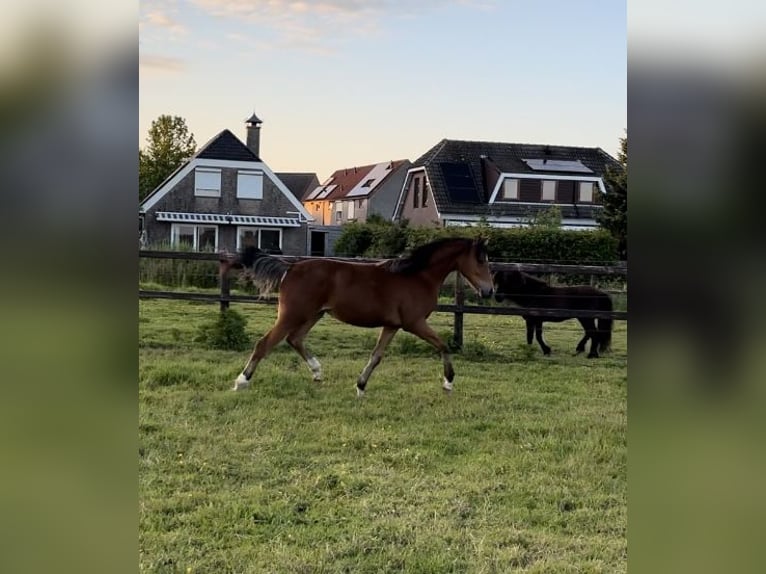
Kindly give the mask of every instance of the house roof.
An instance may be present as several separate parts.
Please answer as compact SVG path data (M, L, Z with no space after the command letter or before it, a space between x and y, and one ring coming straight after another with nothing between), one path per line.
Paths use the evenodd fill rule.
M194 157L205 159L216 159L234 161L261 161L259 157L257 156L229 130L225 129L211 139L196 153Z
M317 186L307 195L303 197L303 201L333 201L338 199L351 198L356 199L371 196L386 178L404 164L409 163L409 160L396 160L362 166L358 166L336 170L322 185Z
M316 173L288 172L277 172L275 174L285 185L295 197L300 201L312 191L319 183Z
M412 169L420 167L425 169L439 213L458 213L481 216L525 216L546 209L547 205L514 204L506 202L489 203L490 197L500 173L548 175L553 179L563 176L578 176L603 177L607 167L621 168L619 162L600 148L456 140L443 139L430 149L413 163ZM592 218L601 207L590 205L566 205L560 205L563 218Z

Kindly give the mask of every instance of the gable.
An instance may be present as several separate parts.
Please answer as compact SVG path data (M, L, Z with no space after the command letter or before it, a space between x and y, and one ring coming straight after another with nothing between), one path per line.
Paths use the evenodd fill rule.
M314 219L303 206L288 189L282 181L264 163L255 161L241 162L213 159L195 158L180 169L140 204L140 210L146 212L154 208L161 200L178 187L181 182L188 176L193 176L195 168L209 168L232 169L241 172L262 172L264 177L268 178L281 195L289 202L304 219L309 220Z

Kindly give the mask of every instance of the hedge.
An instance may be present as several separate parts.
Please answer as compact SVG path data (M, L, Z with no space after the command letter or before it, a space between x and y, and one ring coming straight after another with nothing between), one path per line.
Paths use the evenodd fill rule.
M336 255L351 257L396 257L415 247L440 238L456 236L469 237L484 237L489 240L488 247L490 260L497 261L573 264L614 264L617 260L617 241L605 230L578 231L547 227L536 227L501 229L487 226L434 228L428 227L411 227L378 223L370 224L352 223L345 226L335 245Z

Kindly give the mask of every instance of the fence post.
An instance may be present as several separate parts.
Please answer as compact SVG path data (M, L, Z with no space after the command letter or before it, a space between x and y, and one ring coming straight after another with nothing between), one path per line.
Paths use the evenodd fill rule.
M454 327L453 342L456 347L460 349L463 347L463 322L464 316L463 309L465 298L464 284L462 275L458 272L456 272L455 287L455 301L456 309L454 315Z
M230 295L230 283L228 273L220 274L220 289L221 293L220 306L220 310L222 313L229 308L229 303L228 298Z

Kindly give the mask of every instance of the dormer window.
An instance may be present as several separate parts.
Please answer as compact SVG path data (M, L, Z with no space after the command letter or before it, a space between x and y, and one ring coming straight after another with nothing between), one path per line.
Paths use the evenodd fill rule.
M195 168L195 196L200 197L221 197L221 170L210 168Z
M580 182L579 187L578 200L579 202L590 203L594 202L594 189L596 184L592 182Z

